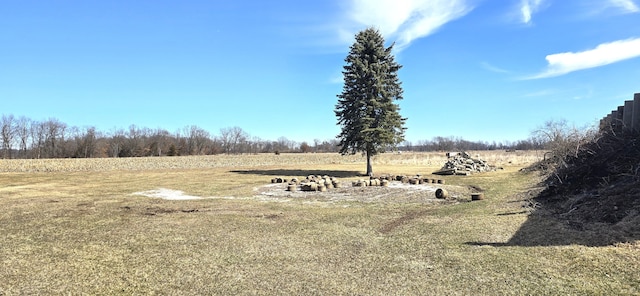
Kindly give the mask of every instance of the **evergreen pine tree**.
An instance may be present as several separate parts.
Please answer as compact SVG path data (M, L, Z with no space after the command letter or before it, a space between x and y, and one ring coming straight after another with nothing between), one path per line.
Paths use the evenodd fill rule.
M345 59L346 64L343 68L344 84L342 93L337 95L338 99L335 112L342 130L338 137L341 154L354 154L358 152L366 153L367 160L367 175L373 175L371 157L403 141L404 135L406 118L402 118L399 113L400 107L393 101L402 99L403 92L397 73L402 66L395 62L392 52L393 45L385 48L384 39L378 30L369 28L358 33L348 55Z
M171 144L168 150L167 155L168 156L176 156L178 153L176 148L174 144Z

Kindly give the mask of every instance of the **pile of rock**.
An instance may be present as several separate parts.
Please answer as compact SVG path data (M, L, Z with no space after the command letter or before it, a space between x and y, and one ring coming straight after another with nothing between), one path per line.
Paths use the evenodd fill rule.
M469 175L473 173L482 172L494 171L497 169L495 167L490 165L485 161L480 159L472 158L468 153L464 152L457 152L453 153L449 152L451 153L447 153L448 160L441 169L432 173L436 175Z

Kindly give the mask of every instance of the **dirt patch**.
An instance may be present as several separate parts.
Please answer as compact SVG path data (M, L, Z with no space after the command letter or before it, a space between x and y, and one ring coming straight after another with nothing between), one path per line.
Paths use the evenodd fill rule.
M391 181L388 187L378 186L358 187L354 187L348 182L342 183L340 188L336 188L330 189L325 192L309 191L287 191L287 184L270 184L255 188L257 196L267 197L274 199L303 199L332 202L339 201L378 202L387 203L456 203L470 193L470 188L450 185L437 185L424 184L412 185L395 181ZM451 196L447 199L437 199L434 192L439 188L446 189Z
M410 212L384 225L379 230L380 233L386 234L391 232L395 229L402 226L410 223L411 221L426 215L431 211L429 210L419 210L421 211Z
M379 186L353 187L350 182L343 182L341 188L333 188L324 192L314 191L287 191L287 183L268 184L254 189L255 195L249 198L231 197L206 197L187 195L182 191L163 188L132 193L132 195L137 195L168 200L189 200L223 198L228 199L253 199L284 202L296 199L330 202L345 201L396 203L453 203L458 202L470 194L475 188L450 185L442 185L422 184L412 185L398 181L391 181L387 187ZM438 188L446 189L450 196L445 199L437 199L435 193Z
M132 195L140 195L148 197L165 199L166 200L187 200L202 199L202 197L187 195L182 191L163 188L158 188L158 189L146 191L132 193Z

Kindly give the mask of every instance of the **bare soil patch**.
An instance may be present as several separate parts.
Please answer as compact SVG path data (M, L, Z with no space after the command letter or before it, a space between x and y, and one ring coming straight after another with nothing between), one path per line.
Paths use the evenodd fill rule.
M253 189L255 193L253 198L261 200L267 199L272 200L286 201L293 200L303 200L327 202L348 201L374 203L372 202L391 203L433 203L446 204L457 203L463 200L468 200L467 196L473 191L478 191L471 187L467 187L448 185L439 185L439 186L423 184L417 185L411 185L397 181L393 181L386 187L379 186L357 187L352 187L349 182L343 182L343 187L339 188L334 188L324 192L314 191L287 191L287 183L268 184ZM183 191L164 188L131 193L137 195L168 200L193 200L211 198L217 198L234 199L239 197L210 197L187 195ZM446 199L437 199L435 193L438 188L446 189L450 196Z
M134 195L140 195L155 198L159 198L167 200L185 200L202 199L203 197L187 195L182 191L163 188L157 188L159 189L137 192L131 194Z
M330 189L325 192L310 191L286 191L287 184L280 183L261 186L255 189L257 197L268 197L276 199L304 199L329 202L344 201L391 203L455 203L469 198L465 198L472 192L469 188L465 187L449 185L436 185L424 184L412 185L398 181L391 181L388 187L378 186L356 187L351 186L350 182L343 182L341 188L336 188ZM446 189L451 196L447 199L437 199L434 192L439 188Z

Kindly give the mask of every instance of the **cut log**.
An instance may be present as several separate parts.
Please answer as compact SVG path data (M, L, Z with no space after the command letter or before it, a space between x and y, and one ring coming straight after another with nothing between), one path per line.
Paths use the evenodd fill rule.
M439 189L436 190L435 194L436 198L440 199L444 199L448 198L449 195L447 191L439 188Z

